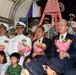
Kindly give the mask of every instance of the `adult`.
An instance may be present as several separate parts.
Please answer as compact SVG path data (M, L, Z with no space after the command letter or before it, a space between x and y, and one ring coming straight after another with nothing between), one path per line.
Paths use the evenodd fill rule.
M49 24L49 18L45 18L44 21L43 27L45 28L45 32L44 36L48 38L48 36L49 38L48 33L51 27L51 24Z
M34 26L32 27L32 31L34 34L37 27L39 25L39 21L40 20L36 19L34 21Z
M1 49L2 50L5 52L7 58L7 62L9 62L9 60L10 60L8 55L7 52L9 42L9 38L7 38L6 33L7 32L9 28L8 24L4 23L5 22L0 22L0 45L2 46Z
M50 54L51 50L51 39L47 38L44 37L45 30L43 26L38 26L36 29L36 33L35 31L37 38L34 42L37 42L35 41L42 43L44 43L46 45L46 49L43 51L45 55L49 58L51 53Z
M74 21L75 15L73 14L69 14L69 19L68 23L69 27L68 29L68 33L73 34L75 34L76 32L76 22Z
M10 26L9 33L9 37L10 39L15 37L16 35L16 31L14 26L12 26L11 28Z
M17 36L16 36L10 40L9 49L8 54L10 55L15 52L18 52L21 56L19 64L22 65L25 57L29 55L31 51L31 39L25 36L23 33L25 26L26 25L22 22L16 22L15 25L17 32ZM24 53L21 49L20 51L18 45L19 47L19 43L24 44L28 46L29 46L30 50L29 51Z
M68 28L67 21L64 19L63 19L59 21L58 30L59 34L53 37L52 42L52 48L51 53L51 57L56 57L60 58L63 62L64 68L63 66L64 71L64 75L66 72L67 71L70 69L71 69L75 67L75 63L76 51L76 45L75 47L76 41L76 36L75 36L71 34L67 33ZM58 49L56 45L55 44L56 39L57 40L61 40L62 39L62 35L65 41L67 38L67 40L70 39L72 41L67 51L62 51L58 52Z

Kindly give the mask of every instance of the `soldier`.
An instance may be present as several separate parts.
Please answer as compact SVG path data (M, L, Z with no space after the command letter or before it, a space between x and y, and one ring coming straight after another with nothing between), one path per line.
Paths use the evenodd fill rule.
M68 22L69 28L68 29L68 33L73 34L75 34L76 32L76 22L74 21L75 15L73 14L71 14L69 15L70 19Z
M51 27L51 24L49 24L49 18L45 18L44 21L43 27L45 28L45 32L44 36L48 38L48 33Z
M22 65L25 57L29 55L31 51L31 39L26 37L27 36L23 35L24 27L25 29L25 24L22 22L16 22L15 24L17 32L17 36L16 36L10 40L9 49L8 54L10 55L15 52L18 52L21 56L19 64ZM22 50L19 50L19 43L23 44L27 44L25 45L29 46L30 50L29 51L24 53ZM20 48L21 48L21 47L20 46Z
M7 59L8 63L10 59L9 58L8 53L7 55L7 50L9 42L9 40L6 36L5 33L6 35L6 30L7 32L9 28L8 24L1 22L0 23L0 51L4 50L3 51L5 52Z
M35 33L35 31L39 24L39 20L37 19L35 19L34 22L34 26L32 28L32 32Z
M9 34L10 34L9 38L11 39L11 38L15 37L16 33L15 32L15 27L13 25L11 28L10 26Z

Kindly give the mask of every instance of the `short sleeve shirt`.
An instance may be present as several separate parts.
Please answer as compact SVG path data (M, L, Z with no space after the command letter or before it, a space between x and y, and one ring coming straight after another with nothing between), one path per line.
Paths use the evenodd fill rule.
M12 65L8 66L8 70L7 68L6 74L11 75L20 75L21 73L22 67L19 65L18 65L14 68L13 69Z
M51 24L43 24L43 26L45 30L45 32L48 32L50 30L51 26Z

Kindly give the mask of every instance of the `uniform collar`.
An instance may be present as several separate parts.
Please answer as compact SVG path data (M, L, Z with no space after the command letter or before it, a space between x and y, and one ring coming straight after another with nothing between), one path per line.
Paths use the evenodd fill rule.
M16 36L20 37L24 35L23 34L19 35Z
M15 37L15 35L10 35L9 38L11 38Z

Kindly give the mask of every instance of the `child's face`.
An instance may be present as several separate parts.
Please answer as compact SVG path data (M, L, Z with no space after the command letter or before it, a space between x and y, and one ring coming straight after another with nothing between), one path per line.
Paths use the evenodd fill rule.
M17 64L17 63L19 60L15 57L11 57L11 59L10 60L12 65Z
M0 55L0 64L3 64L4 56Z
M48 65L46 69L47 75L56 75L56 72L53 70L52 70Z
M30 62L32 60L29 58L24 62Z

